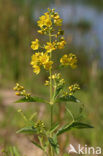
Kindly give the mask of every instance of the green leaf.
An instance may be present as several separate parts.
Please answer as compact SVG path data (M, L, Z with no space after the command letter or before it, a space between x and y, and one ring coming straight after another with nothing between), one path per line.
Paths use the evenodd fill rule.
M49 142L53 148L57 155L58 153L59 155L59 145L58 144L56 135L52 138L50 137L48 138Z
M25 127L21 129L16 132L17 133L34 133L32 134L36 133L36 129L32 127Z
M16 147L14 146L12 147L11 145L9 148L8 146L8 151L10 156L20 156L20 154Z
M50 132L53 133L59 126L59 124L57 123L51 127Z
M62 101L66 102L70 101L73 102L78 102L76 103L80 102L77 98L72 95L66 95L68 96L64 96L57 99L58 102L64 102Z
M8 153L12 156L14 155L13 149L10 145L10 147L8 147Z
M42 150L44 149L39 145L39 144L34 141L32 141L33 144Z
M20 154L15 146L13 148L14 156L20 156Z
M93 128L93 126L83 123L79 122L72 122L71 124L67 124L58 130L56 134L59 135L70 130L74 128L78 129L89 128Z
M62 89L63 87L63 85L61 85L56 88L55 97L56 98Z
M45 100L39 97L27 97L29 98L24 97L20 99L15 102L15 103L19 103L30 102L42 102L40 103L45 102Z

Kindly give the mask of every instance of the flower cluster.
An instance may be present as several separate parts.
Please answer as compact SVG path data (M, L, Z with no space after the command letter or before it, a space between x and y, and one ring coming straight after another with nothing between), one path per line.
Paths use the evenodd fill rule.
M40 17L38 23L37 21L39 28L40 26L40 30L38 32L41 34L47 34L51 29L53 32L53 29L54 31L53 26L61 26L62 24L62 20L57 12L56 13L54 9L48 9L48 12L44 13L45 14Z
M59 86L63 86L65 84L65 80L62 78L60 73L56 73L52 75L52 79L53 79L57 86L58 87ZM50 78L50 77L49 76L49 78Z
M53 51L57 49L63 49L66 43L66 40L65 42L63 35L62 37L63 33L63 32L59 27L57 31L55 28L55 26L61 26L62 22L62 20L60 18L59 14L53 9L48 9L48 12L44 13L44 15L42 15L37 23L38 23L38 26L42 29L38 31L39 33L48 35L50 40L44 44L42 45L40 45L40 41L37 39L35 39L35 40L31 42L31 48L35 51L39 50L37 51L39 52L34 52L36 53L32 55L32 57L31 64L33 68L33 72L36 74L39 74L40 72L40 66L41 66L45 67L43 68L49 71L52 67L53 62L50 57L50 56L52 52ZM52 38L53 35L56 38L53 42L51 38ZM58 32L56 34L52 34L53 32L57 32L56 31ZM42 52L41 50L42 48Z
M76 84L70 85L67 89L67 86L64 79L62 77L60 73L56 73L52 75L51 74L51 78L53 82L54 93L53 98L53 102L57 101L56 100L56 98L61 97L66 97L64 98L68 97L67 98L72 95L78 90L80 89L79 84L75 83ZM47 86L50 85L50 76L48 81L47 79L45 82L46 87Z
M46 80L45 83L46 86L50 85L50 81L52 78L52 84L53 82L52 86L53 84L53 91L54 89L53 97L50 104L51 104L51 105L55 103L56 100L61 94L65 85L65 81L62 77L60 73L56 73L50 76L52 77L49 77L49 80Z
M19 85L21 84L16 83L16 85L13 89L15 92L16 90L16 95L18 96L22 96L26 97L27 100L30 96L31 98L31 94L27 93L26 92L26 91L23 86Z
M61 78L61 74L60 73L56 73L52 75L52 79L59 80ZM49 78L50 80L50 77Z
M60 73L56 73L52 75L51 75L51 79L50 77L49 75L49 80L47 80L46 79L45 84L47 87L50 83L50 79L54 80L53 81L55 85L56 83L60 82L64 82L64 79L61 79L61 74ZM55 87L55 86L54 85L54 87Z
M66 40L65 42L64 37L61 37L59 42L57 42L57 48L59 49L63 49L66 44Z
M39 120L34 124L34 129L35 127L38 134L42 134L45 130L45 125L43 121Z
M68 87L69 91L69 95L72 95L75 91L80 90L80 88L78 84L76 83Z
M77 64L77 58L75 54L70 53L70 54L67 55L66 53L60 60L60 63L64 66L68 66L69 64L72 68L76 68Z
M34 73L39 74L40 70L40 66L43 66L44 68L44 69L48 70L52 68L53 61L50 61L50 57L47 53L39 52L32 55L32 57L31 64L34 70L33 69Z

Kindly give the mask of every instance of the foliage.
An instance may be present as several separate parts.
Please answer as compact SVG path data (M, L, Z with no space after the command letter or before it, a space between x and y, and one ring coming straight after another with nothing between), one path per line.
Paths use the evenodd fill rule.
M21 155L18 150L15 146L8 146L8 147L2 150L2 152L3 156L21 156Z

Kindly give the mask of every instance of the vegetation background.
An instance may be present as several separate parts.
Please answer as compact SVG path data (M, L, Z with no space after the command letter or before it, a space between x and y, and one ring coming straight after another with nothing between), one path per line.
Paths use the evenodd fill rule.
M10 145L16 146L23 155L27 155L31 156L37 154L35 155L41 155L40 152L35 147L29 143L28 139L25 138L25 136L20 134L18 135L14 132L22 126L23 122L21 118L17 112L17 108L22 108L28 116L34 111L40 111L39 118L41 118L44 114L44 118L46 119L49 109L43 105L37 104L38 105L30 104L17 104L13 103L16 99L12 89L16 82L18 82L23 85L28 89L28 91L35 95L43 96L48 97L48 88L44 87L44 82L49 74L44 71L42 71L40 75L36 76L32 71L30 64L31 57L32 53L30 46L32 40L39 37L37 33L37 27L36 22L39 16L45 12L47 8L55 8L60 14L63 19L64 19L63 28L65 32L65 38L67 42L67 45L64 50L60 52L55 54L55 59L59 60L58 59L58 55L71 52L75 53L78 57L78 68L73 71L67 68L62 72L64 76L68 83L78 82L81 87L81 91L76 95L81 101L85 107L84 111L83 118L91 123L95 128L91 130L82 130L74 131L68 135L69 140L67 141L66 146L68 147L69 143L73 144L76 146L78 143L83 145L94 146L94 147L99 146L103 149L103 137L102 133L103 127L103 112L102 108L103 100L103 45L103 0L60 0L0 0L0 20L1 18L0 27L0 150ZM71 111L78 116L78 109L75 110L74 104L70 104ZM45 38L41 38L41 41L46 39Z

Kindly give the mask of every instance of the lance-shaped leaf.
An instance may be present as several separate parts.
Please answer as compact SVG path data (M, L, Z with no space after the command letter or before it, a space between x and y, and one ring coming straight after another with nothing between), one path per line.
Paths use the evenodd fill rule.
M33 134L36 133L36 129L33 127L25 127L21 129L16 132L17 133L29 133Z
M40 145L34 141L32 141L33 144L42 150L44 149L40 146L42 145Z
M70 130L74 128L75 130L75 128L78 129L89 128L93 128L93 126L91 126L91 125L79 122L72 122L71 124L67 124L58 130L56 134L59 135Z
M40 103L45 102L45 100L39 97L27 97L29 98L24 97L22 98L21 98L14 103L19 103L32 102L42 102Z
M56 88L55 97L56 98L62 89L63 87L63 85L61 85Z
M21 156L19 152L15 146L12 147L11 145L9 148L8 146L8 152L7 150L8 155L13 156Z
M57 131L57 129L59 126L59 124L57 123L51 127L50 132L53 133L56 129Z
M67 95L67 96L60 97L56 100L59 102L67 102L69 101L74 102L78 102L76 103L80 102L75 96L71 95Z
M52 139L51 137L48 138L49 142L53 148L56 154L59 154L59 145L57 141L57 137L55 135Z

